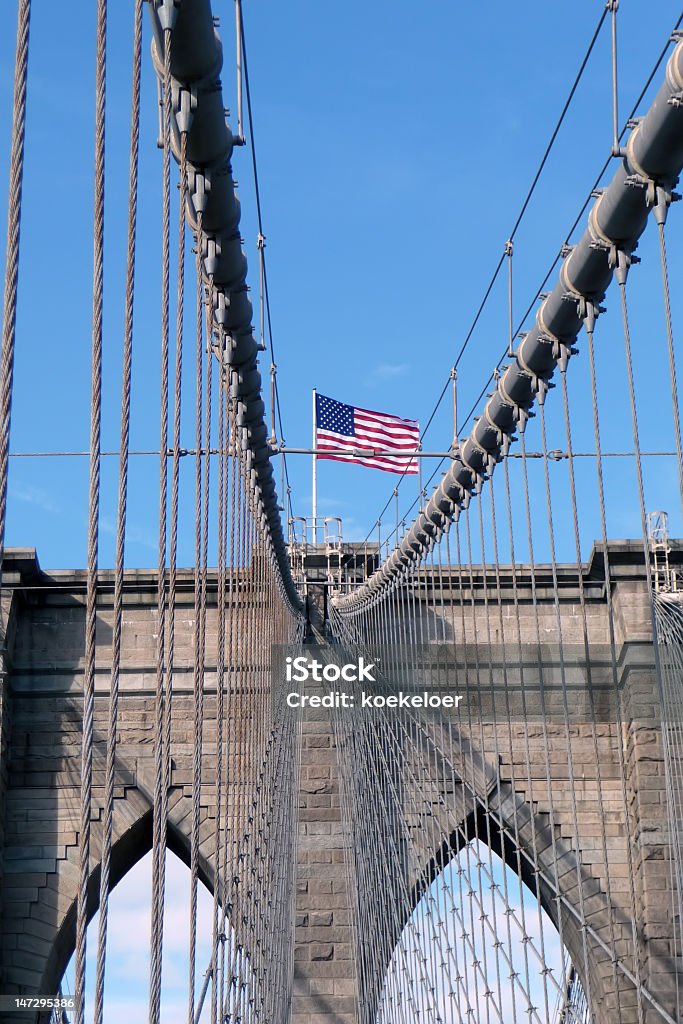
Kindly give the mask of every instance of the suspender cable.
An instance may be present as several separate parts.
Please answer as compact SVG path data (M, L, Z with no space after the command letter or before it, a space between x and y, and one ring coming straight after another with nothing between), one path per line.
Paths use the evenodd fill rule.
M8 462L11 416L19 266L22 192L23 182L30 19L31 5L30 0L20 0L18 11L14 82L8 199L8 218L4 286L1 360L0 365L0 574L2 570L6 521Z
M166 772L164 765L166 755L164 738L165 734L167 674L166 667L166 623L167 605L166 582L167 532L167 486L168 468L166 454L168 445L169 397L170 281L170 171L172 96L171 77L172 25L168 24L163 31L163 108L162 135L163 157L162 166L161 327L160 376L160 446L158 548L156 693L155 698L155 782L153 816L152 881L149 1018L150 1024L158 1024L160 1012L163 936L166 823L163 819Z
M135 0L133 54L127 245L121 411L119 485L116 542L114 600L114 618L112 636L112 662L110 680L109 720L107 737L99 907L100 908L95 989L94 1024L102 1024L106 954L115 776L115 767L121 655L123 601L123 580L128 489L128 461L130 426L135 262L136 250L141 61L143 0Z
M75 983L76 1024L84 1024L85 1006L86 932L88 919L87 894L90 873L90 841L92 788L94 700L96 645L96 617L100 488L100 457L102 390L102 333L104 240L106 54L107 0L98 0L97 17L94 230L91 390L90 415L90 469L88 515L88 536L83 705L80 824L79 842L80 876L77 902Z

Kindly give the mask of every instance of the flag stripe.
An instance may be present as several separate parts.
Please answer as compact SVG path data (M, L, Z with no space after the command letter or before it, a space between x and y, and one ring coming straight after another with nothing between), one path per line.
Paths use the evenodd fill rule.
M354 407L355 413L360 415L374 418L381 422L385 422L406 425L417 428L418 426L418 421L399 417L394 415L381 413L371 410L364 409L359 407Z
M325 430L326 431L319 430L317 434L319 440L329 440L343 442L349 441L353 445L357 447L379 448L399 451L414 452L420 448L414 441L408 442L403 441L399 443L394 442L390 443L380 436L370 435L357 435L354 437Z
M376 449L367 447L351 442L340 442L335 440L325 439L318 442L318 451L337 453L337 452L352 456L377 458L385 461L394 463L398 466L402 467L409 462L415 462L412 451L403 455L391 455L379 454Z
M412 436L419 436L419 427L407 421L385 421L372 417L365 416L356 410L354 416L356 427L360 424L366 427L373 429L382 430L392 434L408 434Z
M408 463L407 466L396 466L390 463L389 459L376 458L376 459L337 454L318 454L318 460L339 461L360 465L395 473L405 473L405 475L416 475L418 472L417 462L414 460Z

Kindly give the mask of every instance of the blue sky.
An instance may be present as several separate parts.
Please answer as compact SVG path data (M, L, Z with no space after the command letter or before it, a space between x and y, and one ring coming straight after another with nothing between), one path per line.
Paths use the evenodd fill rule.
M287 5L244 4L266 234L275 344L287 444L305 447L311 440L310 388L343 400L427 421L492 273L603 7L585 0L570 5L424 5L420 10L401 0L333 7L297 0ZM48 4L34 4L22 264L12 447L14 451L87 449L90 324L94 4L75 0L67 12ZM513 272L516 318L532 298L595 178L611 143L610 51L606 25L516 240ZM131 23L130 4L110 5L105 326L105 402L103 446L116 449L118 432ZM141 204L134 368L133 448L158 447L160 153L156 148L156 97L146 35L143 95ZM87 459L25 460L13 460L7 543L36 546L44 567L72 567L85 563ZM319 511L344 517L346 537L360 539L372 528L396 481L392 475L325 461L319 465ZM619 8L620 110L629 110L678 15L676 3L660 1L647 7L625 2ZM634 347L644 391L667 393L657 256L651 231L634 282ZM506 345L507 289L502 276L459 367L459 408L468 411ZM618 310L613 297L597 336L605 390L605 448L628 449ZM127 557L130 565L156 562L157 459L133 460ZM676 511L677 489L674 463L654 459L648 473L648 506ZM256 291L253 193L246 150L233 158L244 210L243 231ZM101 563L112 564L117 460L107 459L103 473ZM311 510L310 459L289 457L295 515ZM233 3L215 4L224 26L226 102L234 107ZM10 110L13 31L0 39L0 123L6 124ZM573 367L578 449L590 446L590 433L582 433L587 360L584 354ZM192 466L185 460L181 563L191 564ZM612 536L639 535L639 513L619 501L608 508ZM450 402L445 400L424 445L441 451L452 437ZM670 415L644 430L643 447L671 448ZM193 446L192 367L188 357L183 445ZM632 469L610 464L609 493L631 490ZM680 238L680 209L671 215L672 281L682 271L673 236ZM561 422L549 405L550 446L563 447ZM7 132L0 138L0 195L7 179ZM414 477L401 486L402 515L416 496ZM576 470L589 497L595 491L592 465ZM592 510L581 524L587 545L599 528ZM192 287L188 291L188 356L192 345ZM566 485L566 469L556 467L559 505ZM538 430L529 433L529 448L538 448ZM393 529L393 504L384 521ZM674 288L674 317L681 305Z

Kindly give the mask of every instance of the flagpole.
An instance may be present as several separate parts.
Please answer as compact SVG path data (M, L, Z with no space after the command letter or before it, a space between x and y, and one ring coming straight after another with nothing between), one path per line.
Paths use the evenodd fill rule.
M312 389L312 432L313 442L312 446L314 450L312 457L312 509L313 531L313 542L317 545L317 457L315 453L317 446L316 404L316 388Z

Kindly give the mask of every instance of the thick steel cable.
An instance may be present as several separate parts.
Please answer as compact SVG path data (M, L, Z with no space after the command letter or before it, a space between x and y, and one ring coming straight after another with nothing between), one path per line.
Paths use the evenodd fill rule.
M193 666L193 714L194 722L190 859L190 914L187 1024L194 1024L194 997L196 962L196 929L201 789L201 767L203 722L202 605L204 580L205 574L202 570L203 538L203 471L202 457L200 453L202 444L204 381L203 344L204 310L202 268L202 217L200 212L196 236L196 305L195 356L195 446L197 453L195 457L194 552L194 617L193 640L194 653ZM213 362L210 350L207 356L208 366Z
M219 384L218 400L219 404L218 427L219 446L224 450L219 460L218 487L218 579L216 608L217 624L216 709L216 768L215 791L216 809L214 851L214 875L212 953L212 974L213 980L211 998L210 1024L218 1024L219 992L219 949L222 945L220 939L219 911L223 885L227 870L227 863L222 861L221 827L227 829L227 808L225 822L223 818L223 784L225 731L224 726L225 709L226 569L225 529L227 517L226 487L228 430L227 401L224 380L220 379Z
M149 1024L158 1024L160 1017L164 900L166 823L162 818L162 803L166 773L164 769L165 749L166 652L165 643L167 602L166 587L167 523L167 486L168 468L165 454L168 444L169 406L170 270L170 171L172 103L171 84L171 32L168 28L164 34L163 122L162 131L163 156L162 171L161 320L160 383L160 444L159 487L156 685L155 694L155 781L153 815L152 878L149 1016Z
M90 461L88 515L87 583L85 625L80 813L79 852L79 880L76 921L75 1006L76 1024L83 1024L85 1012L85 982L88 911L87 896L90 873L90 845L92 794L93 734L95 691L96 619L100 485L100 457L102 397L102 336L104 241L106 58L107 0L98 0L96 58L96 97L94 195L92 331L90 426Z
M207 350L205 396L205 446L201 522L201 545L199 571L200 582L199 601L199 647L195 665L198 659L199 673L195 688L195 745L193 761L193 806L191 848L192 871L190 913L190 993L188 1017L188 1024L193 1024L195 1015L194 998L194 981L196 958L198 867L200 836L200 818L203 744L206 635L207 585L208 548L210 509L210 445L212 422L213 359L211 329L213 314L210 297L213 293L213 282L211 277L205 311L206 317L206 346ZM201 342L201 331L197 338Z
M17 308L25 133L31 1L20 0L18 8L14 79L8 196L8 215L3 304L2 344L0 372L0 575L2 571L6 522L8 469Z
M102 1024L106 957L115 776L115 761L117 736L123 602L123 580L128 487L128 455L130 428L135 263L136 251L141 61L143 0L136 0L134 22L129 179L123 361L122 378L119 483L116 543L109 714L106 755L104 808L103 813L98 936L94 1007L93 1015L95 1024Z
M187 173L186 166L187 132L181 132L179 214L176 268L177 281L176 294L176 323L174 383L173 449L171 469L171 497L170 520L164 528L170 532L168 547L167 594L165 585L164 626L165 654L163 706L158 709L157 728L161 729L160 745L161 769L158 818L160 824L157 892L158 896L159 944L159 993L161 993L161 971L163 964L163 927L165 907L166 844L169 790L171 782L171 747L173 680L175 657L175 631L179 503L180 439L182 396L182 367L184 312L185 206L187 191ZM165 383L162 388L165 394L165 423L168 430L169 383L168 378L168 342L166 346ZM163 505L165 512L167 507L165 490Z

